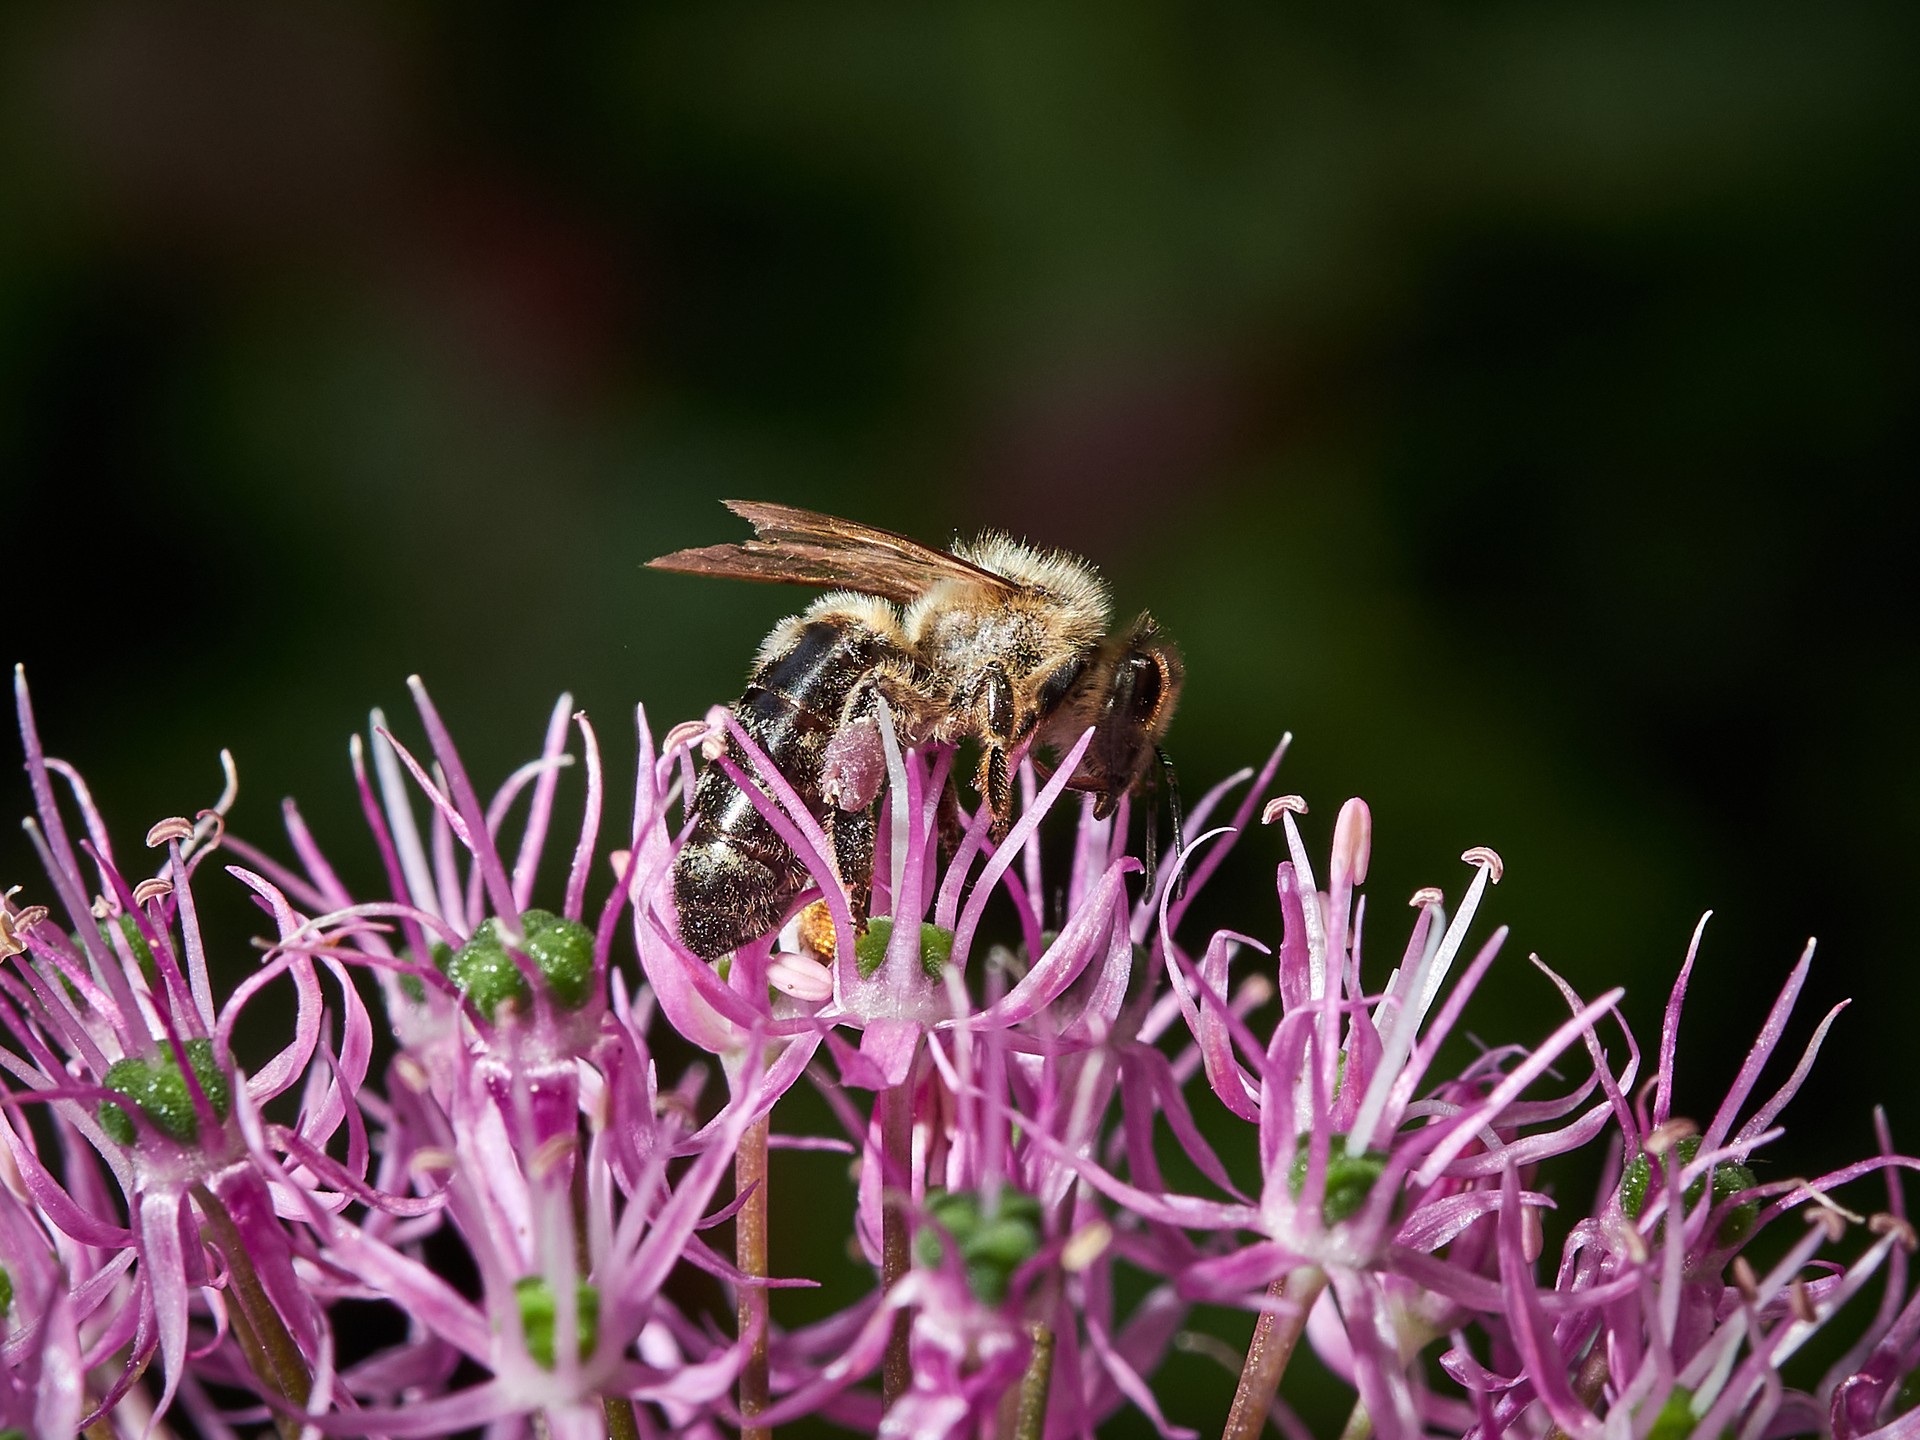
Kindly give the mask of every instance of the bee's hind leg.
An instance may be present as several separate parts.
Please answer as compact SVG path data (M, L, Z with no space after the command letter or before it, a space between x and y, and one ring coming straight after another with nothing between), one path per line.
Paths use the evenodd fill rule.
M855 683L842 708L838 726L826 744L821 773L821 795L830 805L850 812L870 805L887 780L885 745L880 732L880 702L884 700L892 716L896 738L903 749L922 740L937 717L927 697L913 688L911 670L903 666L879 666Z
M871 897L872 877L876 840L876 807L870 803L862 809L844 810L834 807L828 810L827 823L840 882L847 896L856 931L862 933L866 930Z
M976 787L993 814L991 835L996 844L1005 838L1012 824L1012 786L1006 751L997 744L990 743L983 749L976 781Z

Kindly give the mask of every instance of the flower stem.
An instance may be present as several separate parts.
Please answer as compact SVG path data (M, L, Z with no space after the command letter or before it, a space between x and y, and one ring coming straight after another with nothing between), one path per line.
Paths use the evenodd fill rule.
M603 1400L603 1409L606 1419L608 1440L641 1440L641 1433L634 1412L632 1400L626 1397L606 1396Z
M1055 1346L1053 1329L1036 1321L1029 1328L1033 1349L1018 1390L1018 1405L1013 1428L1013 1440L1042 1440Z
M310 1396L311 1376L306 1360L261 1283L236 1224L222 1202L204 1184L196 1184L191 1192L214 1240L227 1260L234 1332L254 1374L270 1391L303 1410ZM282 1434L297 1435L303 1426L292 1417L283 1415L277 1421Z
M910 1269L909 1218L908 1209L911 1202L912 1074L905 1081L881 1094L883 1191L888 1197L883 1210L882 1257L882 1285L889 1292ZM889 1408L911 1385L910 1349L911 1317L905 1308L896 1311L882 1367L882 1405Z
M576 1271L583 1277L592 1275L593 1261L588 1235L587 1196L584 1170L576 1166L572 1177L570 1198L573 1215ZM613 1394L602 1395L602 1407L606 1422L608 1440L641 1440L641 1433L634 1409L634 1403L629 1397Z
M1596 1409L1610 1376L1606 1347L1603 1338L1597 1339L1582 1364L1574 1383L1574 1390L1578 1399L1590 1409ZM1546 1440L1569 1440L1568 1432L1556 1423L1547 1433Z
M1373 1433L1373 1425L1364 1401L1356 1400L1339 1440L1369 1440Z
M741 1140L735 1163L736 1193L749 1195L735 1216L736 1265L745 1276L763 1278L769 1274L767 1199L770 1119L765 1116L748 1127ZM766 1408L769 1394L769 1295L764 1285L740 1285L735 1293L738 1334L752 1337L739 1380L739 1409L742 1417L741 1440L766 1440L771 1430L753 1424L755 1417Z
M1281 1379L1304 1328L1307 1315L1326 1282L1325 1273L1316 1267L1303 1267L1275 1280L1268 1289L1268 1302L1288 1302L1286 1309L1266 1308L1259 1314L1223 1435L1223 1440L1257 1440L1265 1426Z

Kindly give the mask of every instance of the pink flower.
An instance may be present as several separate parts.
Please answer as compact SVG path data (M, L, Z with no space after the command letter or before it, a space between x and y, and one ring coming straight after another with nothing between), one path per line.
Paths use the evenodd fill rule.
M1759 1182L1746 1162L1784 1132L1775 1124L1804 1081L1844 1002L1823 1017L1789 1075L1768 1098L1746 1113L1761 1075L1773 1059L1813 959L1809 943L1742 1066L1704 1129L1675 1113L1677 1039L1682 1002L1699 951L1703 918L1667 1006L1651 1103L1627 1104L1627 1076L1609 1084L1622 1151L1598 1213L1572 1227L1559 1271L1557 1322L1519 1372L1493 1383L1504 1391L1495 1416L1515 1414L1537 1392L1536 1376L1577 1371L1576 1391L1558 1397L1554 1418L1571 1434L1613 1434L1627 1416L1640 1416L1635 1433L1654 1423L1708 1433L1820 1429L1851 1440L1891 1420L1896 1378L1920 1360L1920 1298L1903 1301L1914 1238L1897 1179L1900 1169L1920 1169L1920 1162L1894 1154L1884 1115L1876 1113L1880 1155L1816 1178ZM1859 1327L1846 1351L1807 1392L1788 1389L1778 1371L1816 1331L1835 1324ZM1757 1268L1744 1253L1761 1232L1797 1209L1808 1221L1780 1259ZM1888 1208L1868 1218L1845 1209L1837 1199L1844 1186L1882 1170ZM1882 1271L1886 1277L1878 1313L1859 1321L1848 1303ZM1858 1225L1871 1233L1850 1263L1823 1258Z
M983 811L941 826L951 749L901 750L881 725L886 772L870 925L858 934L819 817L724 710L654 740L636 713L637 784L626 834L603 851L601 758L594 728L561 696L535 756L484 798L422 686L412 682L426 746L411 750L377 712L352 768L385 885L352 894L288 802L290 864L225 833L234 782L210 810L154 826L155 873L137 876L116 855L80 775L42 750L22 678L15 687L46 886L0 902L0 1435L161 1434L178 1411L202 1434L277 1422L331 1435L731 1435L816 1416L858 1432L905 1436L1082 1437L1129 1409L1179 1437L1159 1372L1198 1303L1231 1303L1257 1315L1236 1395L1218 1406L1228 1440L1295 1423L1280 1397L1288 1357L1303 1338L1354 1392L1349 1434L1420 1436L1912 1435L1920 1329L1899 1155L1880 1116L1877 1154L1813 1180L1756 1177L1838 1011L1823 1018L1784 1080L1761 1090L1811 959L1803 956L1742 1068L1703 1124L1678 1108L1677 1036L1690 952L1648 1078L1611 990L1588 1002L1536 961L1546 1014L1524 1044L1497 1044L1449 1071L1442 1051L1505 938L1469 942L1501 862L1481 848L1457 907L1423 888L1398 965L1383 976L1362 957L1371 812L1348 800L1322 865L1309 859L1294 797L1265 801L1282 754L1213 788L1193 810L1196 833L1248 780L1231 816L1150 878L1130 849L1128 813L1059 815L1084 739L1045 782L1023 766L1020 816L999 844ZM671 872L688 827L696 748L726 769L810 872L836 934L829 958L790 926L710 963L681 945ZM768 1207L800 1204L869 1263L872 1284L823 1321L783 1327L776 1291L812 1282L767 1248ZM1277 943L1234 930L1186 934L1191 905L1260 815L1283 836ZM223 999L193 901L217 852L268 925ZM1545 1278L1541 1222L1561 1156L1595 1143L1613 1148L1606 1184ZM295 1020L266 1065L241 1071L230 1043L269 986L291 990ZM840 1149L856 1159L846 1191L789 1191L781 1150ZM827 1099L842 1135L793 1134L788 1093L805 1078ZM1821 1330L1844 1347L1824 1373L1799 1377L1792 1359ZM1807 1221L1757 1261L1752 1242L1794 1212ZM585 779L578 821L557 829L569 769ZM541 893L542 857L557 832L566 852L552 893ZM1176 1187L1159 1162L1172 1144L1203 1179ZM695 1298L719 1282L734 1302L726 1315ZM1214 1142L1240 1125L1249 1162Z
M296 1239L277 1216L273 1185L244 1133L244 1116L315 1075L322 1042L319 975L311 957L286 955L266 964L223 1005L216 1005L190 887L199 865L219 844L235 784L195 820L163 819L146 837L165 857L154 875L129 882L78 772L41 750L23 672L16 671L17 711L38 819L27 826L66 924L53 922L48 906L6 907L4 954L12 961L0 977L0 1020L17 1049L0 1054L10 1081L0 1131L18 1194L34 1207L7 1227L7 1272L32 1308L7 1350L30 1355L39 1369L35 1424L54 1435L112 1412L156 1355L164 1378L153 1412L164 1415L186 1376L193 1291L222 1297L233 1326L247 1326L259 1352L304 1373L328 1347L327 1321L296 1275ZM283 1049L252 1077L235 1070L228 1042L249 1000L278 979L290 982L300 1000L301 1021ZM223 1323L210 1346L200 1339L195 1362L248 1389L262 1386ZM345 1114L310 1084L293 1132L322 1149L339 1129ZM28 1103L43 1107L58 1150L48 1156L21 1111ZM84 1376L123 1355L120 1377L99 1393L88 1393ZM343 971L335 964L349 1033L365 1016ZM67 786L82 824L77 845L57 801L56 777ZM350 1054L332 1063L344 1083L357 1083Z

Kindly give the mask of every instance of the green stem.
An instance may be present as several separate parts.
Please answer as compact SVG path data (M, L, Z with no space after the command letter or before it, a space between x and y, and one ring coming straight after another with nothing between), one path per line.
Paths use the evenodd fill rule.
M911 1202L912 1074L906 1080L882 1094L882 1186L886 1199L883 1211L882 1258L882 1286L888 1292L907 1274L911 1263L908 1208ZM912 1377L910 1355L911 1314L904 1308L896 1310L882 1368L882 1407L889 1407L910 1388Z
M310 1397L311 1377L304 1357L260 1281L238 1229L224 1205L204 1184L196 1184L191 1192L213 1239L227 1261L234 1333L257 1379L298 1410L304 1410ZM303 1425L290 1416L280 1415L276 1422L283 1435L297 1436Z
M1282 1376L1304 1330L1307 1314L1326 1283L1325 1273L1316 1267L1303 1267L1274 1281L1268 1290L1269 1307L1262 1310L1255 1326L1222 1440L1258 1440L1266 1424ZM1286 1309L1274 1308L1275 1302L1288 1302Z
M641 1433L635 1414L632 1400L626 1397L608 1396L603 1398L603 1411L606 1417L608 1440L641 1440Z
M769 1118L764 1117L747 1128L736 1156L735 1176L736 1194L751 1193L735 1217L736 1265L743 1275L765 1279L769 1273L768 1210ZM739 1408L742 1419L741 1440L767 1440L771 1431L752 1422L767 1406L769 1395L769 1296L765 1285L740 1285L736 1293L736 1315L739 1335L753 1337L739 1379Z
M1583 1362L1574 1382L1574 1390L1577 1397L1589 1410L1596 1410L1610 1375L1605 1345L1597 1338ZM1545 1440L1570 1440L1568 1433L1556 1423L1546 1433Z
M1052 1328L1036 1321L1028 1328L1034 1349L1018 1390L1018 1405L1013 1430L1013 1440L1042 1440L1047 1409L1051 1373L1056 1341Z
M1373 1427L1370 1415L1363 1401L1356 1400L1339 1440L1369 1440L1373 1432Z

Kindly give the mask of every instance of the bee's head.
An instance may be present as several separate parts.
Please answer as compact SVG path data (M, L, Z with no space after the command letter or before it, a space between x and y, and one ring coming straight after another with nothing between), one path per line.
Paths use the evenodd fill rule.
M1163 636L1150 616L1143 613L1132 625L1104 639L1093 653L1064 664L1042 684L1037 705L1046 718L1042 741L1056 748L1065 748L1090 726L1095 733L1071 786L1097 795L1096 816L1110 816L1120 796L1135 788L1155 763L1159 744L1171 720L1185 672L1178 650Z

